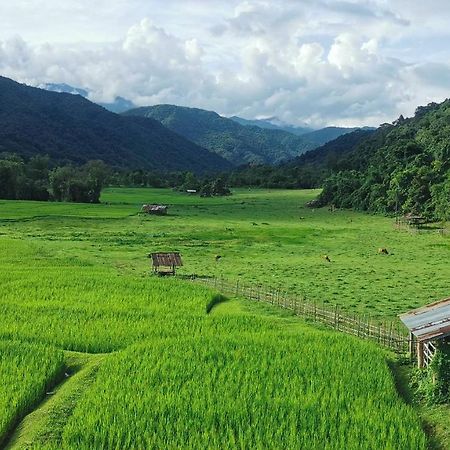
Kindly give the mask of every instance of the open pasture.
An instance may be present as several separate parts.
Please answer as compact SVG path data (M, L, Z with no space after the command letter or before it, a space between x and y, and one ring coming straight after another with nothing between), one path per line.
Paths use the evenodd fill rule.
M269 314L266 307L236 300L217 305L208 315L205 306L211 301L212 291L182 280L150 277L146 254L152 250L178 250L186 261L182 273L217 274L284 286L324 297L332 290L344 292L341 303L350 308L390 315L410 303L426 303L429 297L444 290L444 278L449 272L443 260L449 240L433 234L413 235L393 230L391 220L352 213L305 210L303 204L315 193L299 192L240 191L230 198L199 199L163 190L109 190L105 192L103 205L44 204L23 202L1 203L0 236L1 314L0 343L18 342L47 349L41 360L54 361L58 369L62 350L105 354L92 383L79 385L76 398L67 408L59 408L45 425L55 432L36 432L35 448L61 449L220 448L425 449L425 437L416 413L399 398L383 350L351 337L315 329L283 313ZM422 295L394 297L401 289L393 285L392 271L399 265L399 255L409 269L421 251L425 255L414 271L430 281ZM168 217L148 217L137 214L141 203L170 203ZM42 377L32 382L36 398L42 397ZM383 281L375 287L363 259ZM46 383L52 381L56 372L40 366ZM378 246L387 246L393 253L386 257L375 254ZM17 376L15 389L26 392L29 385ZM429 266L436 260L433 289ZM369 230L377 230L377 239L368 241ZM368 289L362 290L353 284L364 280ZM21 395L30 408L36 399ZM329 254L332 262L325 264L321 254ZM394 301L386 303L379 299L393 295ZM420 292L405 282L404 289ZM10 376L0 371L1 383ZM330 301L342 298L337 293Z
M393 228L394 219L346 211L330 212L326 209L311 210L304 205L316 195L318 191L285 191L239 190L229 198L204 198L155 189L107 189L103 195L101 205L55 204L28 202L4 202L1 206L0 234L43 243L51 241L55 244L52 251L74 260L83 258L108 266L114 265L121 271L135 272L144 275L148 270L147 253L153 250L180 251L187 263L180 273L221 276L234 280L238 279L284 289L316 301L340 305L350 311L377 317L393 317L402 312L446 297L448 293L450 238L431 230L419 234ZM138 213L143 203L158 203L170 205L168 217L146 216ZM389 255L377 254L378 247L388 249ZM222 258L216 263L215 255Z

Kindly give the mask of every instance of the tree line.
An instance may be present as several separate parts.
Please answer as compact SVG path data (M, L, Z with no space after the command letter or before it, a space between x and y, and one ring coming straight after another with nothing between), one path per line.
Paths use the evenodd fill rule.
M73 202L98 203L100 199L101 191L109 176L111 170L101 161L90 161L82 166L66 165L58 167L52 167L49 156L36 155L26 161L18 155L9 153L1 153L0 158L0 198L5 199L49 201L48 200Z
M230 195L230 191L225 176L198 176L191 172L176 172L166 173L144 170L114 170L101 161L97 160L90 161L80 166L69 164L61 166L54 166L48 156L37 155L26 160L14 153L0 153L0 199L49 201L89 203L99 203L102 190L104 186L146 187L161 188L170 188L180 191L195 190L199 195L208 196Z

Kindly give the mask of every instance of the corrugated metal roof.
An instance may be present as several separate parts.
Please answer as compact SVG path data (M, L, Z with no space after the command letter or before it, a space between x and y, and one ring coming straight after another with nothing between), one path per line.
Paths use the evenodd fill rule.
M149 255L152 259L153 266L157 267L162 266L170 267L174 266L178 267L183 266L182 260L180 254L175 252L169 253L153 253Z
M450 298L448 298L424 307L416 309L404 314L400 315L400 319L419 341L423 341L442 338L450 335Z

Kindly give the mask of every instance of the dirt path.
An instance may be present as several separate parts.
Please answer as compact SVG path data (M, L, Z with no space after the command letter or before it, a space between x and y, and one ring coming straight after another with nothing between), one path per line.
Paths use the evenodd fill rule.
M49 445L56 449L61 441L62 433L65 425L72 414L78 401L89 386L95 381L97 370L108 354L89 354L66 351L66 373L68 374L38 406L22 420L14 431L5 447L5 450L12 450L43 447Z

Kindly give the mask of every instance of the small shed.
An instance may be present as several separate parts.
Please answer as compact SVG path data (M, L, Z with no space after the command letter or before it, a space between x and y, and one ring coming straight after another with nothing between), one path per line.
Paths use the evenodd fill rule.
M404 216L404 220L409 226L413 227L418 228L424 224L425 224L426 220L423 216L417 214L411 213L409 213Z
M177 252L169 252L167 253L152 253L148 256L152 261L152 266L153 272L159 275L175 275L177 267L182 267L183 263L180 254Z
M401 320L409 330L410 334L410 350L412 354L416 349L417 357L418 367L425 367L429 365L436 351L436 345L437 341L450 338L450 298L448 298L424 307L416 309L404 314L400 315Z
M141 209L142 212L153 215L165 215L167 214L168 206L164 205L152 204L144 204Z

